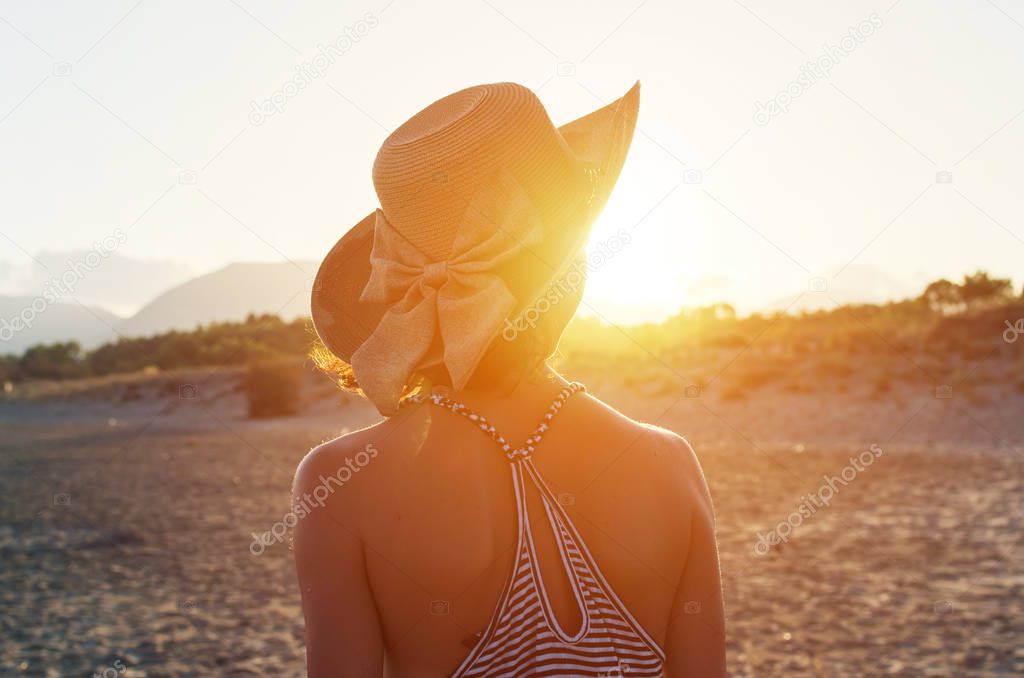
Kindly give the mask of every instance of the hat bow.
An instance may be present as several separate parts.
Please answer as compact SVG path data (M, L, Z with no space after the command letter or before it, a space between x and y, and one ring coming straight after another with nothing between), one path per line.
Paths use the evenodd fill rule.
M432 261L377 209L371 260L371 274L359 300L389 305L374 331L352 356L352 368L363 391L386 415L394 412L410 376L422 366L437 335L441 339L443 360L455 389L464 388L480 359L517 303L516 298L495 269L540 240L543 226L528 196L510 173L502 171L470 201L447 260Z

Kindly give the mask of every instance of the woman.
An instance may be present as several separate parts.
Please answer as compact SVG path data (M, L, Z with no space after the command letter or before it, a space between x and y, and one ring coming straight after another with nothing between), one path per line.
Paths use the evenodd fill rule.
M312 676L724 676L723 611L711 504L700 468L688 443L674 433L630 420L545 366L582 295L583 249L589 227L611 192L632 138L638 109L638 84L619 100L560 128L554 127L536 96L523 86L505 83L463 89L428 106L392 133L377 155L372 174L381 207L348 232L325 258L314 285L312 308L315 327L329 354L320 361L338 371L345 386L361 389L386 419L313 449L296 471L295 503L321 497L295 527L295 554L305 614L308 671Z

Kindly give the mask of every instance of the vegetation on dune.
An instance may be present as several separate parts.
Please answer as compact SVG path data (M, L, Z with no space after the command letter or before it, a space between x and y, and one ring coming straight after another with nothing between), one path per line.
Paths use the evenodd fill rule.
M33 346L20 356L0 356L0 381L23 381L33 379L63 379L134 372L149 368L164 370L189 367L242 366L285 358L297 359L304 355L314 338L304 319L286 322L273 315L250 315L244 322L218 323L202 326L190 332L174 331L143 338L123 338L84 353L76 342Z
M261 363L250 366L244 380L243 385L249 408L249 415L254 418L262 418L291 415L299 411L302 373L296 369L293 361L277 361L279 362Z
M615 365L630 365L620 376L626 386L652 387L658 392L672 392L681 387L703 391L728 368L729 378L721 389L722 396L740 400L747 391L778 382L786 392L802 393L832 382L842 391L847 380L870 365L875 371L866 380L876 398L888 393L895 379L937 375L952 363L993 357L1012 349L1005 334L1024 323L1024 298L1015 296L1009 281L978 272L957 283L941 280L929 284L919 297L881 305L851 304L830 310L791 315L779 313L739 317L727 303L686 310L661 323L618 328L592 318L577 318L569 325L560 347L562 363L576 374L600 373ZM281 379L281 362L297 362L307 355L315 339L307 318L285 322L273 315L249 316L244 322L208 324L190 332L171 332L144 338L124 338L85 352L74 342L32 346L20 355L0 356L0 383L42 379L55 380L175 368L250 366L249 386L258 397L266 380ZM254 416L276 413L279 407L254 399ZM1003 375L1024 385L1023 369L1019 375Z
M769 384L785 393L856 393L874 399L898 397L893 388L896 383L911 383L929 390L955 384L962 390L997 382L1014 385L1024 392L1024 353L1015 346L1017 334L1024 335L1024 296L1014 296L1010 282L980 272L965 277L962 283L936 281L916 298L882 304L851 304L827 310L797 314L754 314L740 318L725 304L684 311L664 322L624 328L611 327L595 319L576 319L560 344L562 366L568 374L610 379L651 396L714 392L723 400L739 400ZM992 370L978 367L985 360L999 361Z

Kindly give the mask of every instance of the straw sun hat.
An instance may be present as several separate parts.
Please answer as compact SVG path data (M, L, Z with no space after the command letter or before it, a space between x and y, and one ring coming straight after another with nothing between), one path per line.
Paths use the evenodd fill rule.
M604 205L622 167L634 132L639 102L639 82L616 101L560 127L555 127L534 92L512 82L469 87L432 103L395 130L384 142L373 165L373 182L381 206L345 234L325 257L314 282L311 303L312 319L320 339L331 352L351 365L359 386L382 414L392 414L412 373L443 364L455 389L464 388L484 354L504 328L531 307L568 269L585 243L591 224Z

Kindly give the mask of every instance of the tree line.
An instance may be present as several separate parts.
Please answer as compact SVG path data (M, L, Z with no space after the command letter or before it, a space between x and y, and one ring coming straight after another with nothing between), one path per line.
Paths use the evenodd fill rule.
M298 360L306 355L316 340L306 317L286 322L274 315L249 315L244 321L208 324L191 331L173 331L143 338L123 338L87 351L74 341L35 345L18 355L0 355L0 383L42 379L70 379L139 371L148 368L163 370L188 367L239 366L285 360ZM662 323L639 326L631 329L632 338L626 341L620 333L594 319L575 319L567 330L563 350L596 353L613 350L616 345L628 347L641 340L645 346L671 350L683 343L740 347L770 329L773 336L795 344L839 348L854 342L849 317L838 309L782 318L777 314L766 316L758 313L740 319L729 304L718 304L683 311ZM970 314L1009 304L1019 304L1024 294L1016 297L1009 279L995 278L981 271L965 276L960 283L942 279L930 283L918 297L882 305L865 304L849 306L861 317L885 323L920 326L922 332L934 332L934 323L925 330L923 321L952 317L969 321Z
M251 315L241 322L216 323L202 326L192 331L172 331L148 337L119 339L86 352L75 340L31 346L20 355L0 355L0 382L15 382L33 379L69 379L138 371L148 368L163 370L186 367L237 366L303 356L314 339L304 318L286 322L274 315Z

